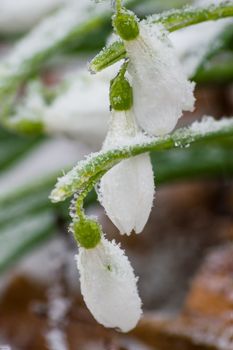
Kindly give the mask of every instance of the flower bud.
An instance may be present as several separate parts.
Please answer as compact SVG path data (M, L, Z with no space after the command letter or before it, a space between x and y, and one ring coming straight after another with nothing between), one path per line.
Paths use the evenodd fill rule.
M114 15L113 20L113 25L117 33L122 39L127 41L134 40L139 35L139 31L138 20L134 13L124 8L122 8Z
M133 97L132 88L127 80L124 75L125 71L124 67L115 78L111 81L110 90L110 102L112 109L116 110L117 111L124 111L128 110L132 107L133 101Z
M113 242L110 242L103 237L100 243L93 249L88 250L81 248L77 257L77 265L80 275L81 292L87 306L97 321L106 327L119 329L123 332L127 332L135 327L141 316L141 302L137 288L137 279L134 274L131 264L121 248Z
M100 225L94 220L88 219L82 219L80 220L75 220L73 224L73 230L74 236L77 241L80 245L82 247L86 249L91 249L97 246L98 243L100 242L102 230Z

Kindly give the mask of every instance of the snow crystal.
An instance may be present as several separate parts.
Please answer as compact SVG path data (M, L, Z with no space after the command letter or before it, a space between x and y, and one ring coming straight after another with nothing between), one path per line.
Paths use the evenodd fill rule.
M216 120L212 117L208 116L204 116L202 120L194 122L189 128L188 130L193 134L198 134L205 135L212 132L217 132L223 129L228 129L229 127L232 128L233 126L233 118L221 118L221 120Z

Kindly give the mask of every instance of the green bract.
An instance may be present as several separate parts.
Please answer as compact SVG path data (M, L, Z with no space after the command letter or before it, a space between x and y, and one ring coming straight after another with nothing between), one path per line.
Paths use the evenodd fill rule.
M74 236L75 238L82 248L88 249L95 248L100 241L101 237L101 233L102 231L101 226L94 220L88 219L84 219L78 220L73 222Z
M128 41L136 39L139 34L139 31L138 20L134 13L123 8L121 10L116 13L113 17L113 24L116 31L119 36L124 40Z
M19 133L21 133L27 135L35 135L40 134L44 131L44 127L42 121L38 120L34 119L36 120L30 119L32 120L26 119L21 119L17 121L13 121L9 120L8 124L7 122L7 127L10 129L15 130Z
M127 79L125 78L124 73L125 69L123 68L117 76L111 81L110 92L110 102L112 109L119 111L129 110L132 107L133 103L133 95L132 88L129 83Z

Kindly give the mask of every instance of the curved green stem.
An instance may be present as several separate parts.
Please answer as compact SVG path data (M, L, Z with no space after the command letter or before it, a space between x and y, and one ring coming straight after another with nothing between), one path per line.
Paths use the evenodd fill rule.
M169 33L186 27L192 25L207 21L213 20L217 20L222 18L229 17L233 16L233 1L224 1L217 5L212 5L208 7L204 8L194 8L188 7L178 10L168 11L158 15L150 16L147 21L152 24L156 24L161 23ZM91 62L89 67L91 72L98 72L111 65L123 58L126 57L126 53L123 42L117 41L112 44L108 47L102 50Z
M78 194L78 197L75 205L76 211L76 213L79 218L80 219L84 219L85 217L84 209L83 208L85 199L95 185L104 174L104 172L101 172L94 176L90 180L86 187Z
M149 138L145 138L145 140L138 142L134 140L133 144L128 144L120 148L107 151L102 151L93 155L85 161L80 162L77 166L58 181L55 188L52 192L50 198L54 202L58 202L64 200L76 192L81 190L89 185L96 177L100 177L111 168L122 160L147 152L164 150L179 147L189 147L190 144L213 139L217 139L228 136L233 136L233 118L229 119L224 119L220 121L215 121L212 119L207 119L188 128L180 129L169 135L163 137Z

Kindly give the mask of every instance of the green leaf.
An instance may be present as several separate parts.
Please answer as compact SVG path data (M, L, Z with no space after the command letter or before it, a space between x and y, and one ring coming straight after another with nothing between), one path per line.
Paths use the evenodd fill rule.
M26 138L13 134L7 132L2 129L0 129L0 171L6 170L8 168L7 167L11 166L14 162L24 155L41 142L42 138Z
M48 195L57 178L57 174L53 174L48 178L43 179L39 182L35 182L10 194L0 199L0 236L3 235L2 241L0 238L1 248L4 252L0 260L0 273L10 266L18 260L23 258L26 254L39 246L46 243L53 235L59 232L56 222L59 216L68 224L68 203L65 202L55 206L48 200ZM228 139L222 138L218 140L218 143L209 144L201 143L189 148L177 148L165 151L151 151L151 157L155 175L156 185L168 183L181 180L193 179L202 177L212 178L216 176L233 176L233 159L232 154L233 138ZM92 204L96 199L96 193L92 191L85 202L86 206ZM25 236L22 232L22 228L26 230ZM41 225L37 224L41 221ZM30 227L30 235L28 230Z
M229 119L223 119L220 121L216 121L211 118L209 118L199 123L195 123L187 128L179 129L172 134L163 137L149 138L145 138L141 140L133 140L132 144L128 144L119 148L107 151L102 151L90 156L85 160L81 162L63 177L59 179L50 197L53 202L63 201L70 196L75 193L83 192L100 175L100 176L122 160L150 151L157 151L175 148L178 147L189 147L191 143L216 139L228 136L233 136L233 118Z
M217 176L222 176L225 178L233 175L233 159L232 155L233 141L232 137L230 147L222 142L207 144L202 143L194 145L192 147L184 149L175 149L164 152L164 151L157 152L155 151L151 152L151 158L155 175L156 185L164 184L174 182L174 181L191 180L198 178L213 178Z
M0 198L0 273L35 248L46 241L59 232L59 228L56 221L60 216L66 222L68 222L68 203L64 203L54 206L50 201L48 197L52 187L57 179L57 173L52 175L7 194ZM95 201L96 196L93 191L87 198L85 205L87 206Z
M36 246L45 239L54 235L56 231L56 227L54 224L54 218L52 210L46 210L46 211L33 215L27 217L23 217L23 219L16 220L3 228L1 228L0 241L0 273L9 265L11 264L24 254L31 249Z

